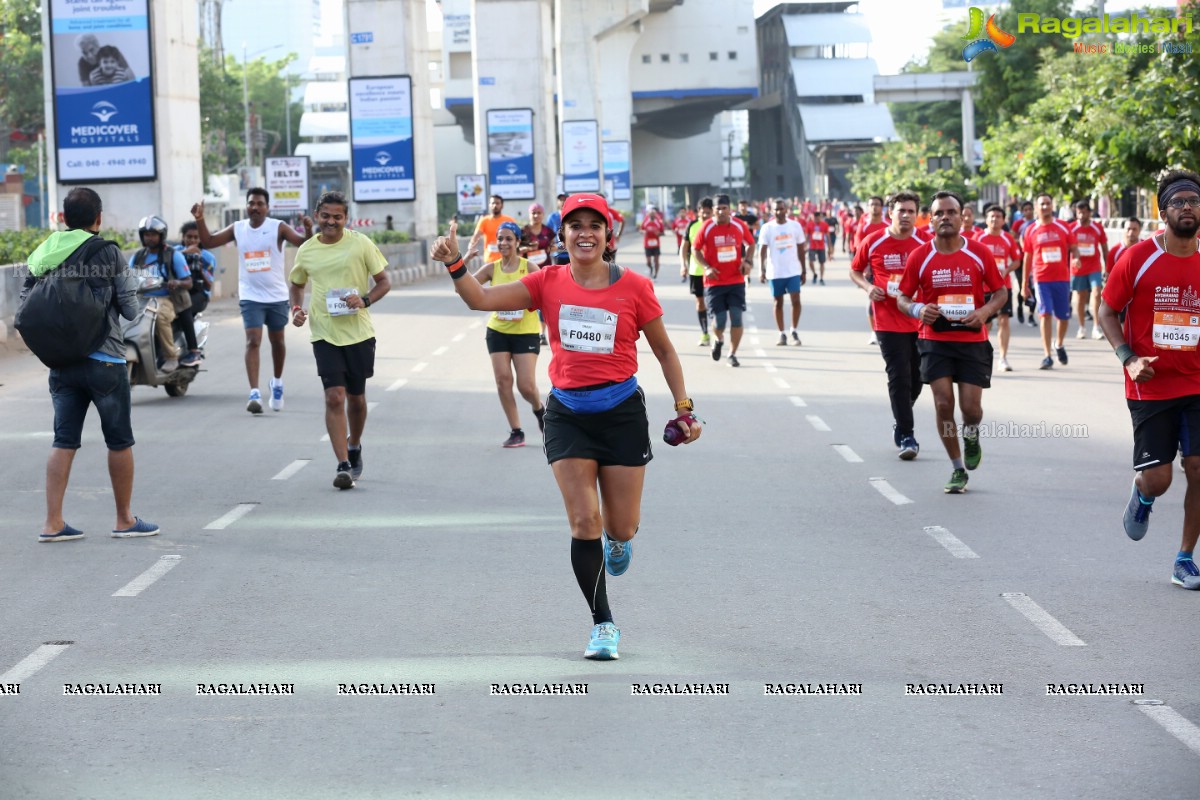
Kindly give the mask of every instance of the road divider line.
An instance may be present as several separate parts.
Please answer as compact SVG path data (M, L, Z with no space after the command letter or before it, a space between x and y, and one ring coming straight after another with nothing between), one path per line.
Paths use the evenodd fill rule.
M925 526L924 531L951 553L955 558L970 559L976 559L980 557L968 546L942 526Z
M466 335L465 332L460 332L450 339L452 343L456 343L460 342L464 340Z
M755 350L755 355L761 358L766 358L767 354L765 350L758 346Z
M914 501L904 495L891 486L887 480L881 477L873 477L869 479L872 486L883 496L894 504L899 505L912 504Z
M807 415L806 418L813 428L819 431L826 432L830 432L831 428L817 415Z
M775 382L778 387L786 390L791 388L791 385L784 379L780 377L775 377Z
M1158 700L1137 700L1133 703L1144 713L1196 754L1200 756L1200 728L1169 706Z
M396 381L389 386L386 390L388 392L393 392L397 391L405 386L408 382L407 378L401 378Z
M257 503L241 503L229 512L205 526L204 530L222 530L226 528L231 524L250 512L257 506Z
M112 597L133 597L139 594L176 566L183 556L177 555L164 555L157 562L144 572L117 591L113 593Z
M443 345L437 348L431 355L435 357L443 355L447 352L449 348Z
M831 447L848 462L851 463L863 463L863 459L856 454L849 445L839 444L835 444Z
M473 330L477 329L483 325L482 320L477 319L468 326L468 330Z
M778 371L777 367L771 363L767 363L763 365L765 370L770 373L774 373Z
M790 396L789 399L795 407L807 407L806 402L801 398L797 396Z
M272 480L286 480L293 476L310 463L310 459L299 459L294 461L273 477Z
M1067 628L1033 600L1023 593L1017 592L1001 593L1002 598L1031 622L1047 636L1058 644L1064 646L1086 646L1085 642L1080 639Z
M757 336L750 336L750 344L753 346L759 346L761 342L760 338Z
M412 367L412 373L417 373L421 372L428 366L428 362L419 362Z
M31 676L49 663L67 649L74 642L49 642L41 645L32 653L0 676L0 683L18 683Z

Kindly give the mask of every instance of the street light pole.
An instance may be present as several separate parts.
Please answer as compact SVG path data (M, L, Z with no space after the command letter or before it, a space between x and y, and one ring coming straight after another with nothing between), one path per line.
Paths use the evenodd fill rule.
M252 152L250 111L248 95L247 61L247 47L245 42L243 42L243 100L244 108L245 162L249 172L253 165Z
M291 72L285 74L286 85L284 102L285 106L286 151L287 156L292 155L292 147L290 117L290 90Z
M727 187L727 193L732 193L732 179L733 149L735 136L735 132L731 130L728 135L727 139L728 143Z

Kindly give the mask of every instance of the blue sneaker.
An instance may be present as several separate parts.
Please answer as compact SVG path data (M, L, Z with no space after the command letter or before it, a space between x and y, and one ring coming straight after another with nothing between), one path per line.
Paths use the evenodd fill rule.
M900 447L899 458L907 461L915 459L919 452L919 445L912 435L903 437Z
M282 410L284 402L283 396L284 390L283 380L272 378L269 383L269 389L270 393L269 406L273 411L277 412Z
M259 389L255 388L250 391L246 408L249 413L256 414L261 414L263 410L262 401L262 397Z
M1153 500L1148 503L1142 499L1138 491L1135 477L1129 501L1123 515L1123 521L1124 529L1130 539L1137 541L1142 539L1148 531L1149 516L1152 510Z
M611 621L595 625L592 630L590 641L584 654L585 658L596 660L619 660L618 647L620 635L619 629Z
M68 524L64 523L64 527L60 531L53 533L40 533L37 541L46 543L79 539L84 537L84 532L74 528Z
M125 529L114 529L110 535L114 538L131 538L151 536L159 534L160 530L158 525L143 520L139 517L135 517L135 523L131 526Z
M604 531L602 532L605 566L608 573L613 576L620 576L626 572L630 564L632 553L632 541L623 542L610 539Z
M1200 571L1192 559L1184 559L1175 561L1171 582L1188 590L1200 590Z

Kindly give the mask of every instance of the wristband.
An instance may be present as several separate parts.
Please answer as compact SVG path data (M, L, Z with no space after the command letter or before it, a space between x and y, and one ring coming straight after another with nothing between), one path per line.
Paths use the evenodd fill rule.
M293 305L291 309L291 310L293 314L299 311L303 311L303 310L302 306L298 305Z
M369 308L372 303L370 299L369 295L362 298L364 308Z
M463 265L449 273L452 280L456 281L463 277L463 276L467 274L467 269L465 265Z
M674 406L674 410L678 412L682 411L691 412L694 410L694 403L690 397L675 403Z
M460 253L455 259L450 262L444 262L443 264L447 271L453 273L455 270L456 266L462 263L463 259Z
M926 305L925 303L911 303L909 313L912 318L919 320Z
M1136 353L1129 344L1122 344L1116 348L1115 353L1118 359L1122 363L1123 367L1131 358L1136 358Z

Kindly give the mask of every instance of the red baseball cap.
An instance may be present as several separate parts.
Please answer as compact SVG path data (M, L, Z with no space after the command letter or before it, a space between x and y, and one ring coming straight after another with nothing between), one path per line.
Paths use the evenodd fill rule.
M610 228L612 217L607 202L603 197L596 194L581 193L569 196L562 207L561 218L565 222L572 212L585 208L590 209L602 215Z

